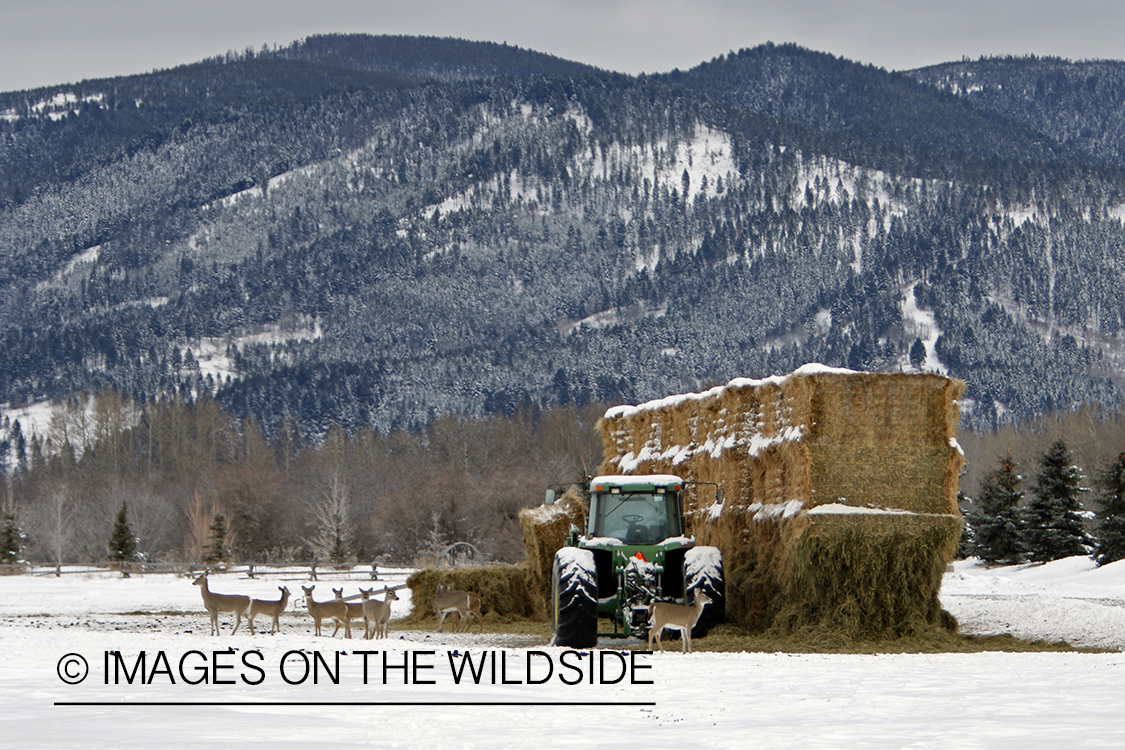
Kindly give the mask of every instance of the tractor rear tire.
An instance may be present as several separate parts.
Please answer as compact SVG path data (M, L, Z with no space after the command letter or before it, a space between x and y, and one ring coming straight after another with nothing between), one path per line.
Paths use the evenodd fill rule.
M552 645L570 648L594 648L597 644L597 572L592 551L568 547L558 551L555 557L552 574L552 621L554 633Z
M701 546L690 549L685 556L685 591L687 603L692 604L695 592L702 590L713 602L706 605L692 630L692 638L703 637L715 626L725 621L725 584L721 553L716 547Z

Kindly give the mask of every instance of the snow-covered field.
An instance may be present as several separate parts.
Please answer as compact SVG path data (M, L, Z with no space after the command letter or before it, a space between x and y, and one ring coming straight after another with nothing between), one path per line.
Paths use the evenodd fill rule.
M315 637L303 603L290 604L279 635L230 634L230 615L222 615L223 635L212 638L197 588L187 578L168 575L38 577L25 575L0 578L0 747L21 748L313 747L490 748L562 747L647 748L1125 748L1125 655L1111 653L953 654L852 656L748 653L621 655L608 640L591 656L549 647L536 638L394 630L386 641ZM1052 639L1119 650L1125 646L1125 562L1096 569L1086 559L1076 558L1045 565L990 569L965 561L946 575L941 599L966 632ZM269 598L284 584L299 597L305 580L249 579L228 575L212 577L213 590ZM394 615L401 618L411 605L406 589ZM332 582L317 583L318 599L331 597ZM400 583L406 571L391 572L388 583ZM347 582L348 595L367 582Z

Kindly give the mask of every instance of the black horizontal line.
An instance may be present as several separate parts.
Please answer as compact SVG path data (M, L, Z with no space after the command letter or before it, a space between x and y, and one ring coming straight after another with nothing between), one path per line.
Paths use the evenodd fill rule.
M459 706L473 707L486 706L560 707L581 706L627 707L640 706L654 707L657 703L650 701L622 702L587 701L379 701L57 701L52 705L73 707L112 706L221 706L229 707L250 706L276 706L281 707L304 706Z

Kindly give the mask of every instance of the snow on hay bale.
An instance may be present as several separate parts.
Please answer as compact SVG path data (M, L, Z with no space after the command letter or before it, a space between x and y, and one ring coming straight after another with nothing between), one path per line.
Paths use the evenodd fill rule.
M963 457L956 442L957 402L964 384L939 375L862 373L811 365L786 376L759 380L739 379L703 393L674 396L638 406L611 408L600 423L605 453L602 473L674 473L689 481L718 483L726 491L726 503L716 506L710 493L690 485L685 500L689 530L699 542L721 548L727 577L727 614L749 629L833 627L862 638L902 632L921 625L951 625L936 599L943 569L952 557L961 528L955 493Z

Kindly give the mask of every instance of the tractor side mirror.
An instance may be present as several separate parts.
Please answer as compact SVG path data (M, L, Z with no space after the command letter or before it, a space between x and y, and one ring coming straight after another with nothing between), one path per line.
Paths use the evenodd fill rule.
M545 505L553 505L556 501L557 497L556 494L556 490L552 488L548 488L545 493L545 497L544 502Z
M720 486L716 491L716 503L720 505L724 503L725 495L724 489Z

